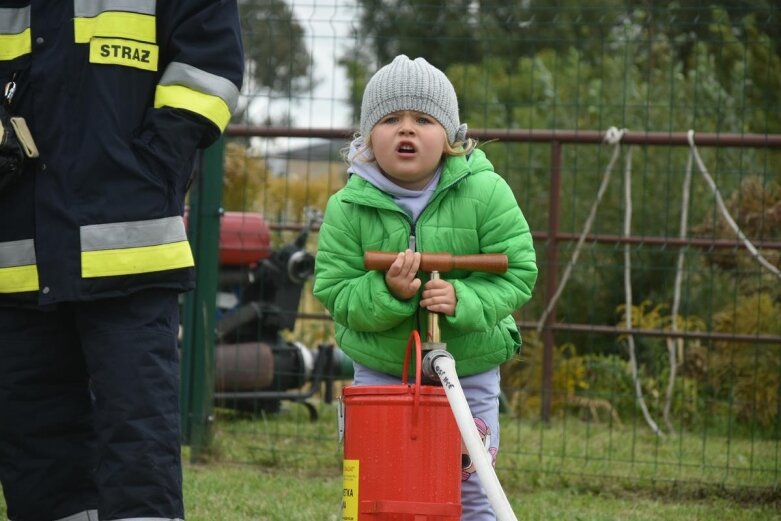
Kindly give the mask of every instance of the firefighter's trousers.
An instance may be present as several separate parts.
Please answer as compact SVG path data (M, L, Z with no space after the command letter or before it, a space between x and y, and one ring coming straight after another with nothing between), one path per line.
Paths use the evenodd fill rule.
M0 476L9 518L14 521L91 520L160 520L183 519L180 448L178 326L177 292L163 289L147 289L122 297L91 302L62 303L48 309L0 307Z

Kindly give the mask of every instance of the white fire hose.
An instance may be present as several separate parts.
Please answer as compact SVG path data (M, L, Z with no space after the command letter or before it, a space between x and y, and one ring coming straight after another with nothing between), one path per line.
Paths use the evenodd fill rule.
M474 464L479 478L491 505L499 521L518 521L502 488L493 467L490 456L483 443L474 421L456 371L454 359L450 353L441 349L429 352L423 360L422 369L424 374L431 379L439 379L444 389L455 419L468 453Z

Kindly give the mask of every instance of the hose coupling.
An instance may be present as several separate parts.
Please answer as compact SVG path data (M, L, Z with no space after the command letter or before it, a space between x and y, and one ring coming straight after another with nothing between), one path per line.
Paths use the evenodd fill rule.
M446 349L434 349L427 352L422 360L421 369L424 376L429 379L438 382L441 380L434 366L436 360L442 357L446 357L454 360L453 356Z

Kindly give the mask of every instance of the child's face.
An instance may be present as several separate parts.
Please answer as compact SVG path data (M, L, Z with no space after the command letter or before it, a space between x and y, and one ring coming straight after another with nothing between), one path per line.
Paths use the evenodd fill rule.
M411 111L400 111L385 116L375 125L371 132L371 142L372 152L382 172L392 181L403 188L418 190L424 188L434 175L445 149L446 135L443 127L432 117L423 113Z

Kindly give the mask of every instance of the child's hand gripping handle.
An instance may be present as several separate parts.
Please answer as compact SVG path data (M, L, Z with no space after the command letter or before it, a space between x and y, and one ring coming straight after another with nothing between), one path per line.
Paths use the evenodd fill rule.
M508 268L508 260L506 255L500 254L453 255L448 253L421 253L420 271L431 273L431 279L439 279L439 272L448 272L455 269L496 273L506 272ZM364 267L369 270L388 270L398 257L398 253L375 251L366 251L364 255ZM438 313L429 312L428 332L426 342L426 350L437 349L446 350L446 346L440 340L438 317Z
M446 272L456 269L496 273L506 272L508 268L508 260L506 255L499 254L454 255L447 253L421 253L421 259L420 270L426 272ZM364 255L364 266L370 270L388 270L397 257L398 253L375 251L367 251Z

